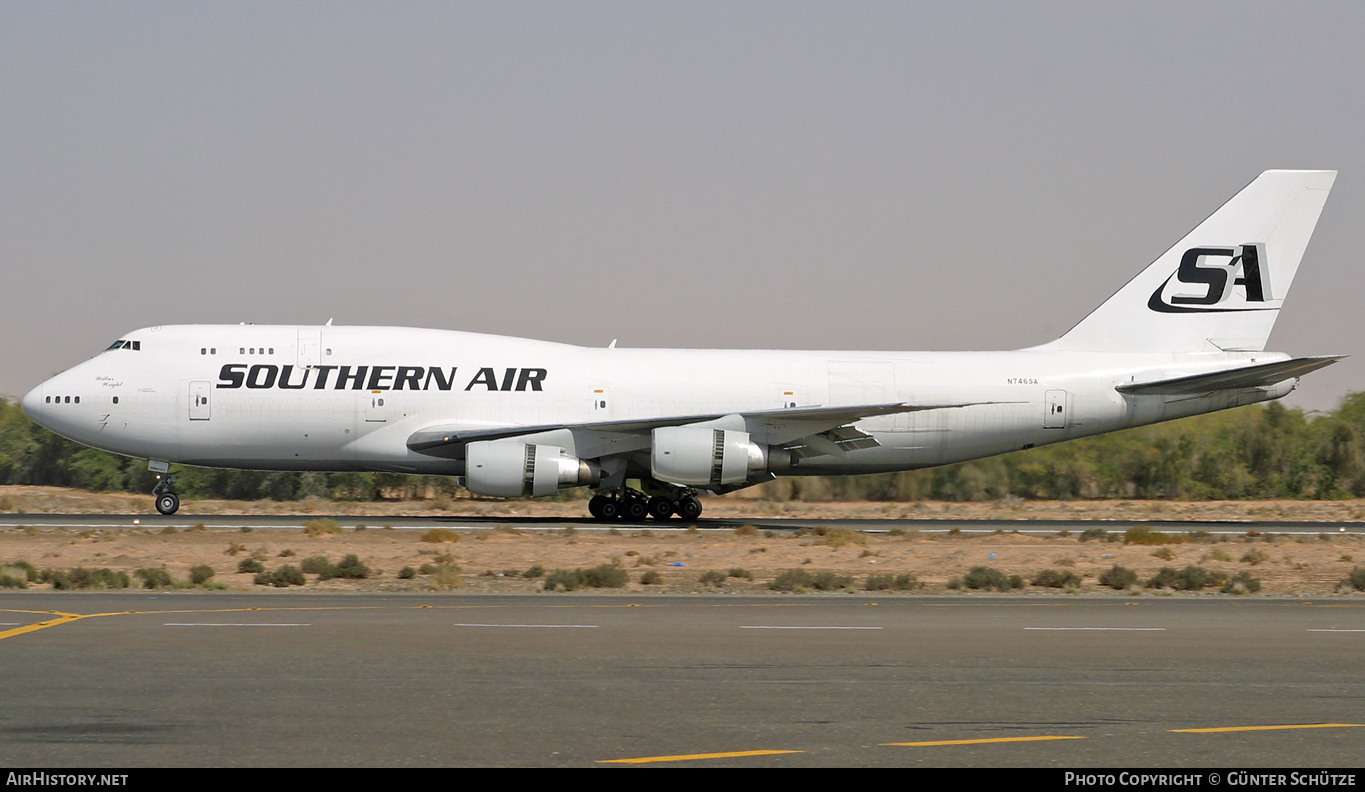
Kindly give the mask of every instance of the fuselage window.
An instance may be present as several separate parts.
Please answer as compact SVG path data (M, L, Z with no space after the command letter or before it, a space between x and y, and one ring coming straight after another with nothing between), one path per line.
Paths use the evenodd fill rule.
M80 402L80 398L79 396L75 396L74 399L75 403L79 404Z
M269 348L268 353L272 355L274 354L274 350L273 348Z
M113 398L112 396L112 401L115 405L119 403L119 398L118 396L114 396Z
M239 354L246 354L246 349L244 348L240 348L239 350Z
M45 403L51 403L52 399L53 398L49 396L45 398Z
M206 355L207 353L207 349L205 348L201 348L201 355Z
M71 398L70 396L66 396L65 399L65 403L71 403Z
M210 354L212 355L216 355L216 348L210 348Z

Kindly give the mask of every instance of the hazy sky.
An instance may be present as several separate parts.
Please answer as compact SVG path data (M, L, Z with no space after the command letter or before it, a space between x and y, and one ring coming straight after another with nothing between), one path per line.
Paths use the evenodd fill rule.
M0 1L0 366L0 392L16 396L138 326L180 323L398 324L524 335L590 345L846 349L1006 349L1042 343L1063 332L1265 168L1334 168L1342 171L1269 344L1280 352L1358 356L1306 378L1289 403L1322 410L1365 383L1364 280L1358 254L1365 242L1365 3L723 2L21 2Z

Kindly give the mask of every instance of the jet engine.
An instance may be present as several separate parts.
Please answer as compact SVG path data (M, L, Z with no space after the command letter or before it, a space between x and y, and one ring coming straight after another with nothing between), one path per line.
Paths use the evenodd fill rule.
M511 441L483 441L470 443L466 448L465 487L476 494L504 497L537 496L549 495L561 488L598 484L602 475L596 465L570 455L561 448L554 446L528 444Z
M791 452L751 442L749 432L684 426L655 428L652 434L651 468L653 477L661 481L688 486L710 486L736 484L746 481L754 474L774 471L791 467Z

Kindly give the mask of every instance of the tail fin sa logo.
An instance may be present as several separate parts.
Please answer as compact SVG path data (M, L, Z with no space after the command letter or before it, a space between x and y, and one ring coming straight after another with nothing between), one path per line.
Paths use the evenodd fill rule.
M1152 293L1147 306L1154 311L1168 313L1214 312L1273 310L1279 306L1270 304L1272 297L1266 265L1264 244L1256 243L1227 248L1199 247L1188 249L1182 257L1178 270Z

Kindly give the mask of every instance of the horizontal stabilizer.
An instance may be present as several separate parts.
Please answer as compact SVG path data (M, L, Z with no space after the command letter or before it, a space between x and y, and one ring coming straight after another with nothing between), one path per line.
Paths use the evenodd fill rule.
M1345 356L1315 356L1242 367L1231 369L1146 382L1125 383L1116 386L1116 390L1125 394L1140 395L1192 395L1218 391L1268 386L1315 371L1339 360Z

